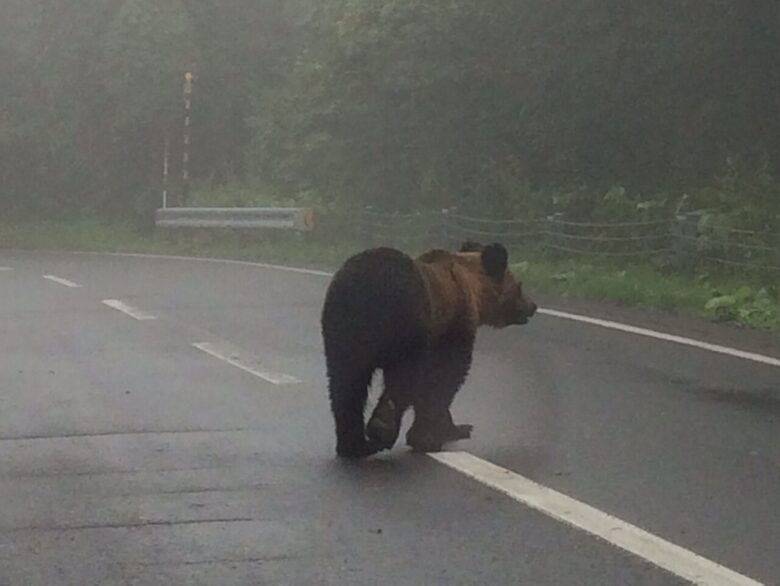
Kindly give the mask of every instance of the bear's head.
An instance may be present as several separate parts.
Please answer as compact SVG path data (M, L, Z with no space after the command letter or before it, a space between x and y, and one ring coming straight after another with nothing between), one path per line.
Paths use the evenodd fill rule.
M508 268L508 250L502 245L497 243L485 245L474 242L464 242L458 254L469 261L469 268L475 272L477 277L477 293L479 297L480 323L497 328L525 324L537 312L537 306L523 291L522 284Z

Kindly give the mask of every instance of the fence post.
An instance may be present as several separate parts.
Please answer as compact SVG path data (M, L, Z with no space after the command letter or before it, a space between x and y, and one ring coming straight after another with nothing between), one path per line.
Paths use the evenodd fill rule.
M398 249L408 248L412 233L409 224L408 219L403 217L396 211L388 219L392 224L390 231L390 245Z
M365 248L372 248L374 245L374 233L367 225L367 216L372 210L371 206L366 206L361 210L358 221L359 225L358 230L361 239Z
M440 244L442 248L446 249L450 249L451 245L450 228L448 219L449 215L449 209L443 208L440 213L440 221L441 223L439 228L440 232L441 243ZM434 244L435 249L439 247Z
M672 264L677 270L693 272L698 264L698 252L697 241L699 234L699 224L702 217L702 211L695 211L676 215L672 228Z
M542 240L549 251L543 251L548 253L551 251L559 252L556 248L560 246L560 239L556 236L559 232L557 221L561 221L564 217L564 212L556 212L547 216L546 228L547 227L545 236Z
M458 208L452 207L450 208L445 208L441 210L441 244L445 250L457 250L460 244L459 239L460 235L453 221L451 221L451 214L456 213Z

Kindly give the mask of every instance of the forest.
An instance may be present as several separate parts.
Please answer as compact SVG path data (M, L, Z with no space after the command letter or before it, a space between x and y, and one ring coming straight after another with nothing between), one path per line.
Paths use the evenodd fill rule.
M444 2L405 0L5 0L0 5L0 204L6 217L66 217L92 215L109 219L148 218L160 202L165 144L169 144L171 199L185 206L196 201L236 205L266 201L304 203L325 210L373 209L398 212L454 208L479 217L538 217L557 212L585 221L659 217L705 208L733 227L776 232L780 226L780 7L776 0L660 0L653 2L614 0L451 0ZM183 116L182 85L186 71L194 73L189 164L194 189L188 195L182 185Z

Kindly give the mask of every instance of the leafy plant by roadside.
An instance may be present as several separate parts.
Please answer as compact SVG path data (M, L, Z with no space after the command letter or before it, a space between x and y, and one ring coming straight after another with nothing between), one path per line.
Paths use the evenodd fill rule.
M720 294L716 292L715 296L706 303L704 308L708 316L718 321L730 321L758 328L771 328L778 324L779 304L777 293L773 294L767 287L756 290L748 286L743 286L729 294Z

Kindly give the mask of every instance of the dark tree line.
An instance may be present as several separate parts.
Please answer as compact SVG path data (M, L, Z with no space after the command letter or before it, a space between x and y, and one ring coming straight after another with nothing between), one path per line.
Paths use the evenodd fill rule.
M542 213L558 207L583 216L607 209L604 194L622 194L621 209L667 210L688 194L686 205L717 208L743 215L747 221L778 217L780 191L774 178L780 169L780 5L774 0L576 0L382 0L8 0L0 3L0 205L15 213L99 213L117 217L149 212L159 200L163 144L170 139L174 179L180 157L182 76L191 67L196 73L191 170L202 188L232 183L259 185L281 197L303 199L324 206L364 205L400 209L456 206L493 214Z

